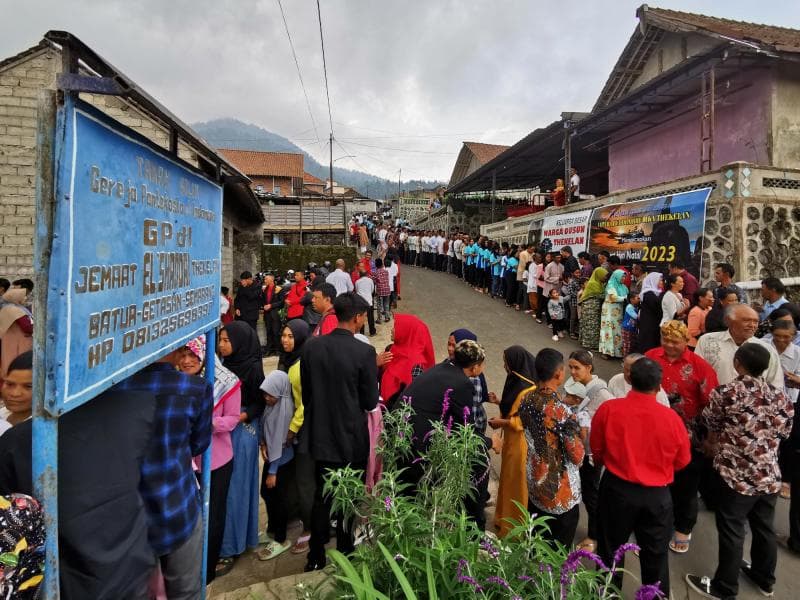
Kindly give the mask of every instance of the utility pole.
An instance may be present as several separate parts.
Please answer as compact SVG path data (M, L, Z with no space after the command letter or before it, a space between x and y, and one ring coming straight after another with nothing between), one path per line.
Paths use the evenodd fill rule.
M334 194L333 189L333 162L332 153L333 135L331 131L329 139L329 148L330 152L329 157L330 162L329 163L329 168L330 190L330 197L332 201Z

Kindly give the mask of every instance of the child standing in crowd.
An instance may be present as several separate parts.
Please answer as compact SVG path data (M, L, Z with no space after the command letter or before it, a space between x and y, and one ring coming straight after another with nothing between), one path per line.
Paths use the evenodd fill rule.
M288 472L290 464L294 457L293 443L285 444L290 425L295 411L290 380L286 372L275 370L268 374L261 386L266 406L261 420L260 441L262 455L269 466L265 477L261 484L261 494L266 504L269 527L273 537L258 551L258 559L264 561L272 559L289 549L291 545L287 538L288 509L287 504L287 496L290 480Z
M562 288L562 293L569 303L569 330L570 338L574 339L578 339L578 329L579 325L578 316L578 299L581 288L581 271L579 267L571 273L565 273L567 280L565 284Z
M384 267L382 259L378 258L375 261L375 270L373 274L373 278L375 282L376 293L378 297L378 318L376 323L388 322L391 316L391 309L390 304L391 298L390 275L389 271Z
M640 301L639 294L633 290L630 295L629 302L625 309L622 324L622 356L626 356L630 353L637 336L638 330L639 306Z
M552 340L557 341L565 336L565 332L569 326L568 318L569 310L566 305L567 299L561 296L558 287L551 289L549 293L549 299L547 307L548 314L553 332Z

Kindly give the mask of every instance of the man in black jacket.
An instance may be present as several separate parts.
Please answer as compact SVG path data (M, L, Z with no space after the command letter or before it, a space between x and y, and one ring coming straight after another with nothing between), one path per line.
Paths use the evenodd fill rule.
M339 326L327 335L310 339L305 344L300 365L304 410L304 428L308 431L311 454L315 461L316 491L312 510L310 547L306 571L322 569L325 565L325 544L329 541L331 499L323 495L324 478L328 471L348 466L365 470L369 452L369 437L365 412L376 408L378 399L376 354L374 348L353 338L365 324L369 307L364 299L352 292L335 297L334 308ZM345 554L353 551L353 534L339 514L337 520L337 549Z
M278 354L281 349L280 339L281 337L281 322L280 311L284 305L285 294L282 288L276 284L274 275L266 275L264 279L263 292L263 299L264 303L263 308L264 320L267 338L267 344L265 349L264 356L268 356L272 354Z
M262 290L259 285L255 285L252 273L248 271L244 271L240 277L240 285L234 303L236 319L241 320L245 322L257 331L257 322L261 311L265 303Z
M156 404L156 397L150 393L109 391L59 418L58 447L59 476L58 481L59 510L60 592L63 600L92 598L112 600L147 597L148 582L155 564L155 555L148 541L148 519L139 491L141 464L151 442ZM33 495L32 466L32 423L30 419L13 427L0 436L0 494L19 493Z
M421 374L404 390L403 395L409 397L414 413L411 421L414 429L414 449L417 456L425 452L434 421L441 421L452 426L473 425L473 412L475 388L470 378L480 377L484 367L485 351L478 343L471 340L463 340L456 345L452 361L448 360L438 364ZM476 492L474 497L464 499L465 510L482 531L485 527L485 482L489 480L485 465L479 465L472 475L472 482ZM419 461L412 461L402 475L403 481L416 487L422 476L423 468ZM492 440L476 431L483 439L486 449L492 446Z

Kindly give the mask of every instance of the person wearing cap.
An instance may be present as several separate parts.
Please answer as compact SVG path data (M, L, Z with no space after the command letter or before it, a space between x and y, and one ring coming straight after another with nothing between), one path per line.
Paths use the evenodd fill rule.
M702 357L688 349L689 336L688 327L682 321L672 320L661 326L661 346L648 351L645 356L657 362L663 371L662 385L673 409L682 419L694 442L691 464L676 474L671 490L674 508L675 534L669 546L672 551L681 554L686 553L689 549L692 531L697 521L698 509L698 493L701 483L701 476L707 464L700 447L696 419L708 402L709 396L718 383L716 372Z
M652 359L642 358L631 365L631 391L624 398L608 400L599 407L592 421L590 443L595 466L606 467L600 483L597 511L599 555L608 566L613 565L615 552L635 533L640 550L641 578L643 584L658 584L665 597L670 597L668 545L672 528L672 499L669 489L676 472L684 468L691 459L689 439L685 425L675 412L659 404L656 399L662 376L661 366ZM621 588L624 555L617 565L616 583Z

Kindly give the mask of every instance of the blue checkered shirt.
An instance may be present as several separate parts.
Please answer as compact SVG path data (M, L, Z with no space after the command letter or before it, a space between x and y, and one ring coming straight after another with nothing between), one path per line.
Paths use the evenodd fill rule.
M484 435L487 427L487 416L483 404L483 391L480 377L469 377L470 381L473 385L473 400L472 417L474 426L476 430L480 435Z
M200 514L201 505L197 480L192 469L192 457L200 455L209 446L211 438L211 418L213 407L213 386L202 378L181 373L168 363L158 362L150 365L116 385L113 389L123 391L140 391L155 394L157 401L153 437L141 468L140 492L147 510L149 522L149 542L159 556L170 553L189 538Z

